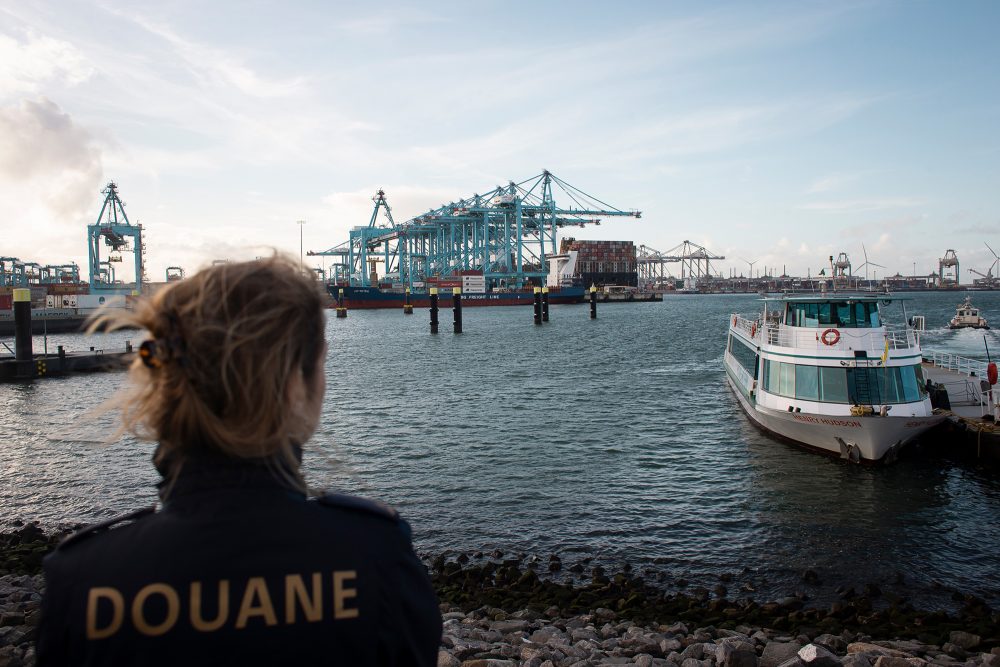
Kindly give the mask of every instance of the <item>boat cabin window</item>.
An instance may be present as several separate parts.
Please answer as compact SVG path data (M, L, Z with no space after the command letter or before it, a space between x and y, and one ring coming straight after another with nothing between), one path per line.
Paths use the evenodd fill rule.
M906 403L924 400L926 390L922 367L918 365L899 367L866 367L852 368L815 366L774 361L765 358L763 368L763 390L777 395L804 400L833 403L871 405Z
M807 328L835 327L840 328L877 328L881 326L877 303L864 301L852 302L853 301L827 302L812 303L804 302L793 302L786 305L785 325Z

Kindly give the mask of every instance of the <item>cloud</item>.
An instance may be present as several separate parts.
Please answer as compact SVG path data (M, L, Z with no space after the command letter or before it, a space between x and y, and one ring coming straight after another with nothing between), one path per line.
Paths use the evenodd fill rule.
M997 238L998 231L1000 228L1000 220L999 220L990 224L986 223L969 225L954 229L955 232L961 234L974 234Z
M424 29L433 24L446 24L455 20L404 7L395 7L392 11L384 12L372 12L366 8L362 16L347 19L337 22L334 27L349 36L356 37L360 35L369 36L384 36L404 30L415 30Z
M0 207L10 219L15 214L19 229L30 230L30 234L13 235L4 239L5 252L26 260L61 263L71 258L81 261L86 256L81 217L98 206L103 175L101 150L90 132L79 125L55 103L44 97L0 108Z
M23 41L0 33L0 96L36 93L54 81L60 81L73 85L81 83L90 78L94 70L81 53L70 43L45 36L41 36L29 31Z
M406 186L397 185L383 188L372 186L349 192L335 192L323 197L322 201L335 221L336 226L343 230L343 238L337 241L347 240L347 231L352 227L367 223L374 208L374 195L380 189L384 191L386 200L390 207L394 221L400 223L456 199L456 193L453 189ZM379 218L376 224L381 224L385 221L384 212L380 211Z
M806 194L815 194L833 191L841 189L846 185L857 180L860 174L845 174L840 173L836 174L831 174L816 180L805 189Z
M801 210L828 211L842 212L846 211L857 212L874 211L921 206L928 202L924 198L914 197L887 197L885 198L865 198L821 201L803 204L797 207Z
M183 37L167 25L137 14L129 15L120 12L119 15L130 20L153 35L168 43L177 57L183 62L191 74L206 87L231 87L248 96L264 98L275 98L286 97L300 92L308 82L307 77L299 76L283 79L265 77L227 51L207 46Z
M16 195L23 201L30 201L25 190L33 192L39 200L54 213L66 217L80 213L93 203L93 192L99 189L102 174L101 151L95 144L93 136L84 128L78 125L55 103L43 97L36 100L26 100L17 105L0 108L0 183L10 196Z

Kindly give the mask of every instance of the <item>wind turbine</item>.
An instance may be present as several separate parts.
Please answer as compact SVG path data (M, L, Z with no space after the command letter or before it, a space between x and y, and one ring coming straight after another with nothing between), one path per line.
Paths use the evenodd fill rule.
M866 284L869 280L868 271L869 266L881 268L886 268L884 266L868 260L866 248L864 244L862 243L864 257L865 261L862 265L858 267L859 269L863 267L865 268L865 274Z
M747 282L747 288L749 293L751 281L753 277L753 265L757 263L759 260L750 261L743 258L740 258L749 265L749 274Z

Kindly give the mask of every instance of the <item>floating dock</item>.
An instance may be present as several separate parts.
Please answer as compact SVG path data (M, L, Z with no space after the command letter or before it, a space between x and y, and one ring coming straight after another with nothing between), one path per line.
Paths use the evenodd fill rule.
M67 352L59 345L56 354L37 355L33 353L31 296L29 288L13 289L12 297L14 321L15 349L11 350L4 344L11 354L0 355L0 382L15 382L67 375L72 373L122 369L130 363L134 355L130 341L126 342L124 351L109 352L91 347L88 352Z
M129 345L125 351L107 351L93 348L86 352L63 352L60 345L60 350L57 354L35 355L29 360L18 360L12 355L0 355L0 382L18 382L53 377L58 377L76 373L121 370L127 367L136 355Z
M951 354L925 351L922 364L924 375L933 385L932 399L948 417L936 433L946 436L940 439L947 450L943 454L980 460L1000 465L1000 386L989 382L988 365L984 362Z

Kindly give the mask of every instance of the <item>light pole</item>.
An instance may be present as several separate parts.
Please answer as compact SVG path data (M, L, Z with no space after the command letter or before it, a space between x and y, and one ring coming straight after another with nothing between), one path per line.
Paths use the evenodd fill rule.
M300 270L304 269L303 252L303 227L307 222L303 220L298 220L297 223L300 227Z

